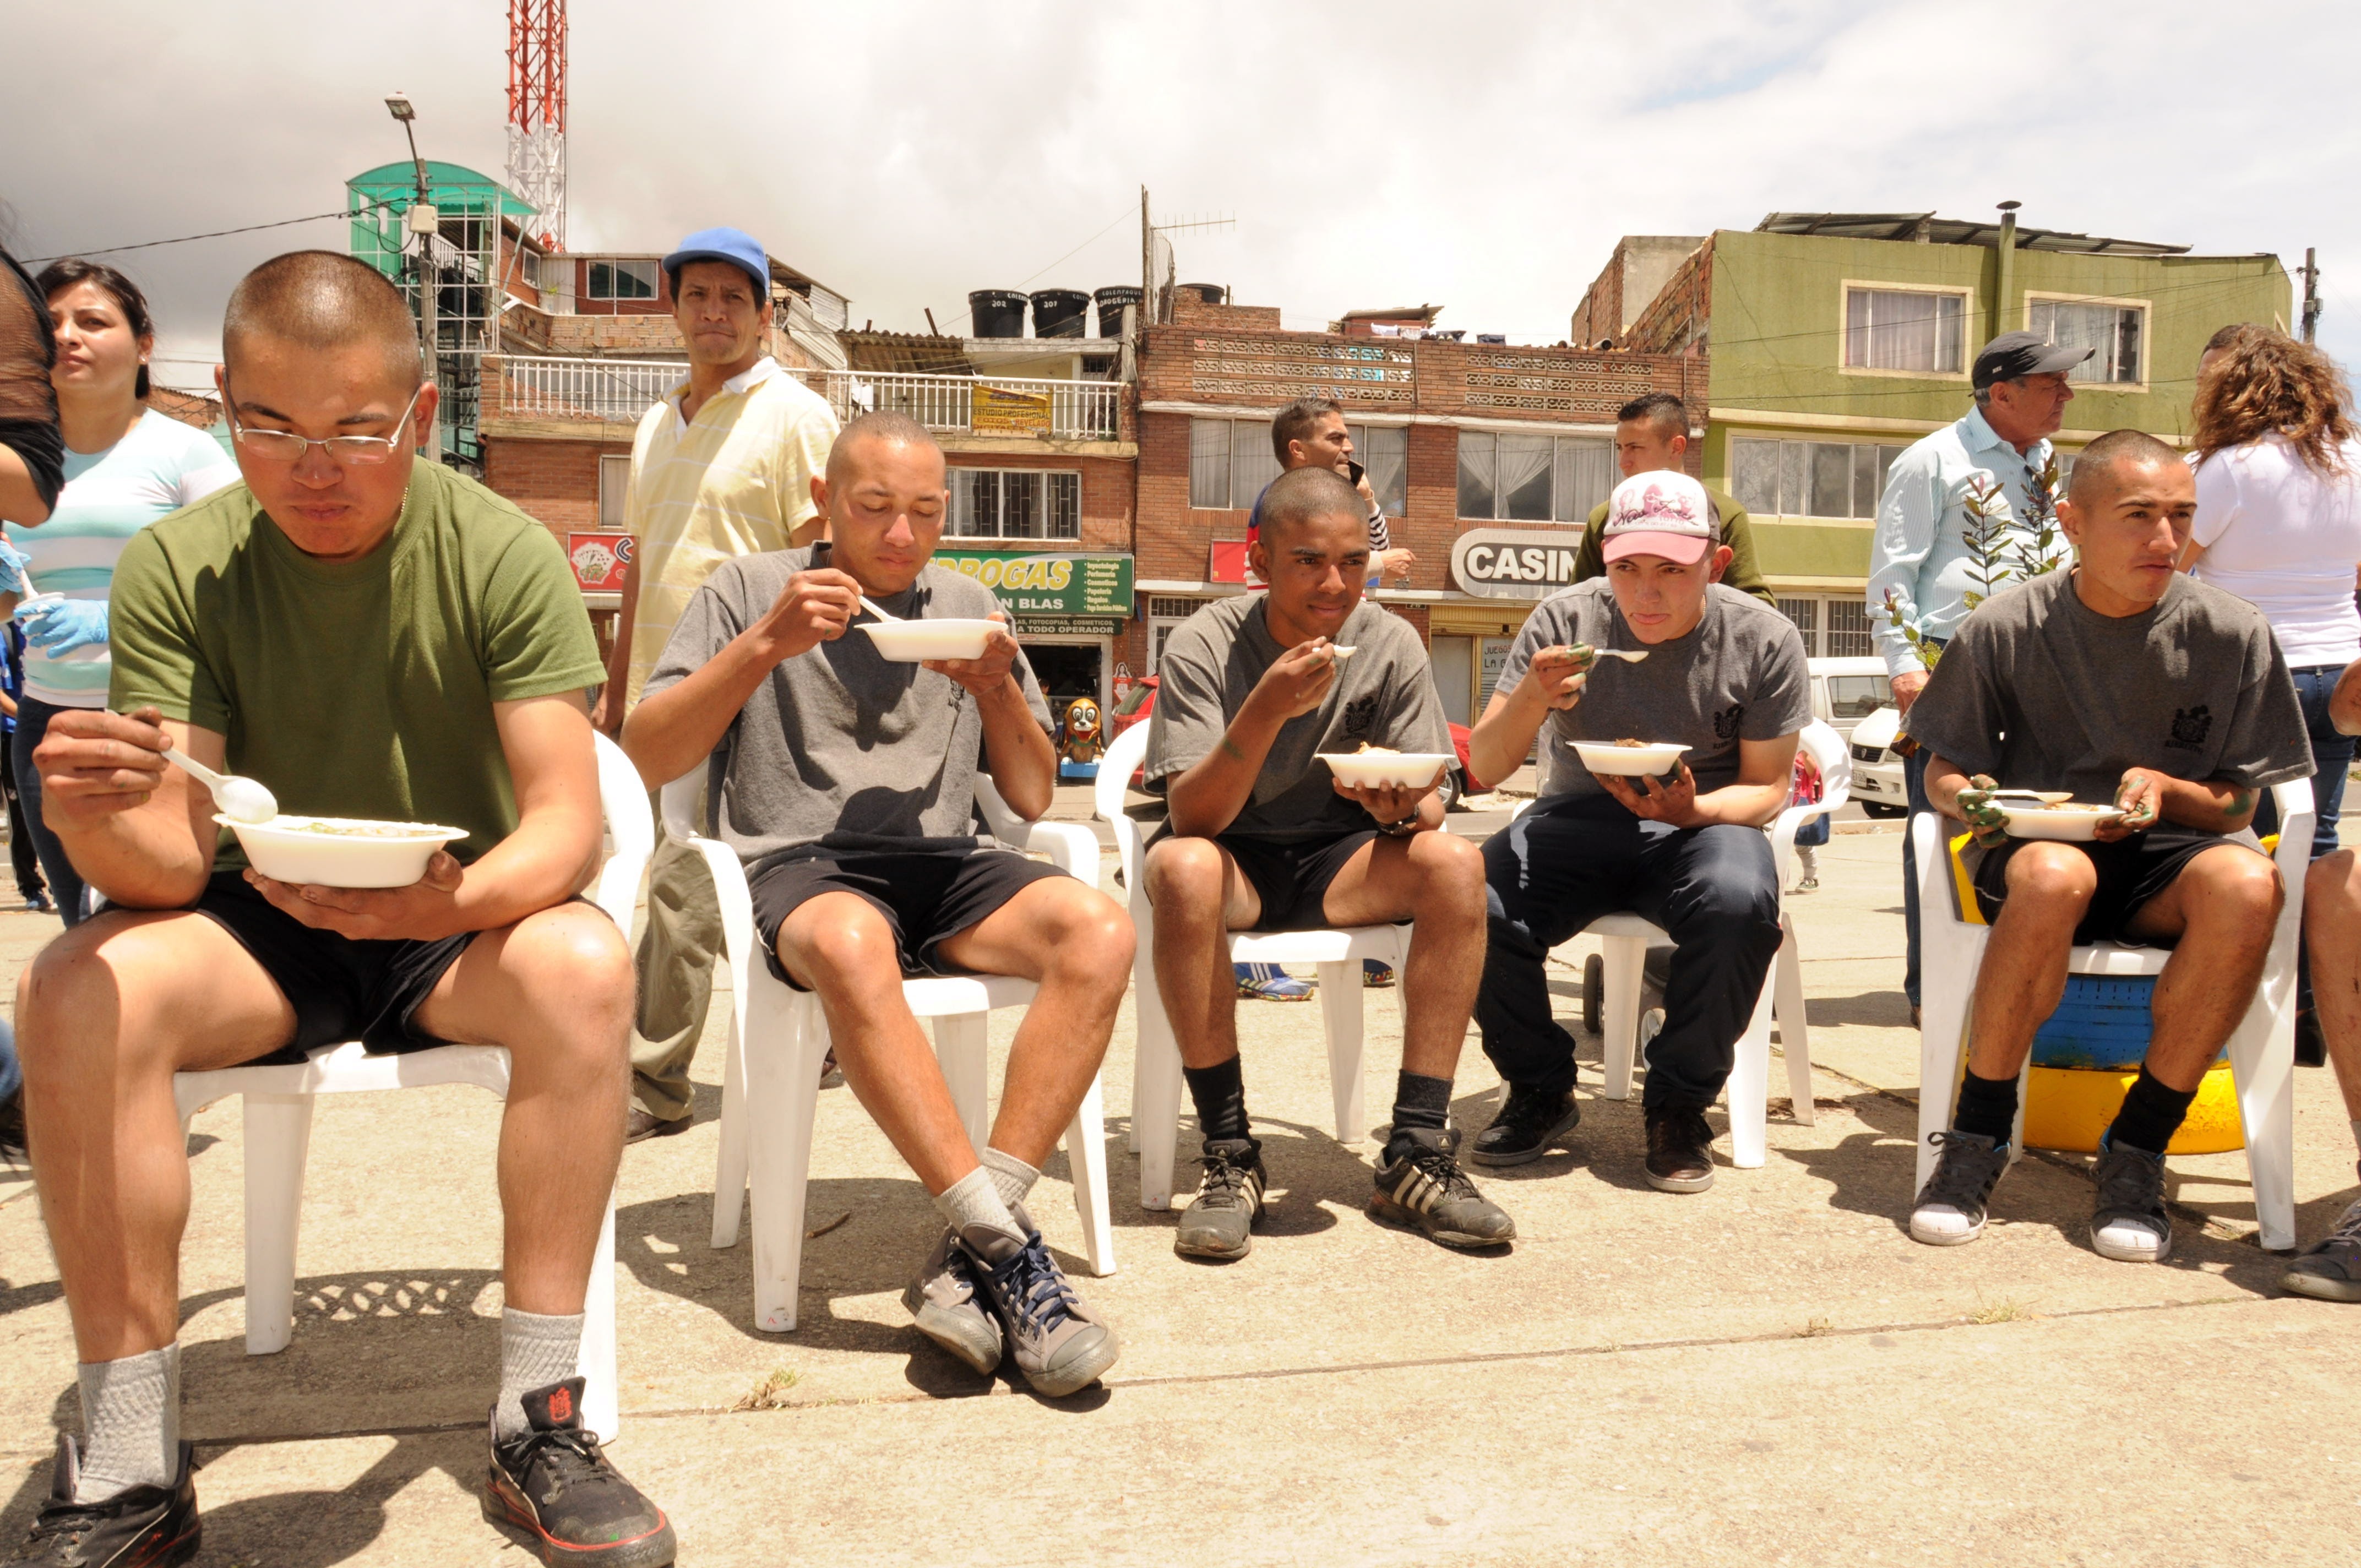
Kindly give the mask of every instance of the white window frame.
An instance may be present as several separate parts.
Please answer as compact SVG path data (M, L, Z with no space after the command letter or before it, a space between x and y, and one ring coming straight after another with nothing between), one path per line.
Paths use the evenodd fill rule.
M1890 465L1908 447L1905 442L1832 440L1812 436L1761 435L1733 432L1730 434L1725 477L1728 490L1751 515L1841 525L1873 525ZM1740 491L1738 445L1754 441L1781 446L1796 445L1807 448L1804 462L1805 506L1808 508L1812 461L1808 447L1835 445L1888 451L1882 465L1872 460L1874 478L1865 510L1840 516L1828 516L1814 511L1787 510L1784 507L1758 511ZM1861 482L1856 463L1850 488L1857 492ZM1863 503L1856 492L1850 503L1857 509ZM1780 463L1783 493L1785 462Z
M629 530L625 510L631 459L630 454L601 454L598 459L598 518L597 526L602 531L621 532Z
M1391 497L1380 492L1378 497L1382 515L1390 520L1406 516L1408 480L1409 433L1406 425L1373 425L1358 421L1347 421L1347 432L1358 455L1368 447L1367 435L1376 429L1400 433L1403 442L1402 463L1399 495ZM1367 467L1366 460L1362 458L1364 468Z
M1458 514L1461 448L1471 437L1494 443L1493 511L1489 518L1466 518L1466 521L1496 521L1539 527L1581 527L1598 501L1587 508L1575 503L1570 515L1561 504L1557 481L1565 462L1565 446L1599 449L1606 456L1609 475L1608 489L1597 499L1603 501L1612 491L1614 443L1605 436L1564 433L1557 431L1508 425L1478 429L1464 427L1457 430L1454 448L1454 508ZM1538 519L1514 519L1505 512L1506 499L1499 482L1497 440L1502 434L1536 436L1553 442L1548 471L1551 488L1550 516Z
M1144 597L1148 636L1145 674L1158 674L1163 642L1171 630L1183 623L1208 601L1184 598L1172 596L1152 595Z
M2129 393L2144 393L2148 390L2153 348L2154 309L2149 300L2028 291L2024 295L2026 326L2029 331L2033 306L2037 303L2098 306L2139 312L2140 321L2139 374L2137 380L2076 381L2069 371L2070 383L2078 390L2103 390Z
M660 258L586 258L584 277L585 299L609 302L654 302L662 297L662 270ZM609 268L612 276L627 268L636 269L643 266L649 269L649 276L642 280L635 270L624 274L649 284L650 292L644 295L634 294L597 293L595 280L597 269L602 266Z
M1875 657L1874 628L1862 593L1851 594L1778 591L1779 610L1796 627L1803 640L1807 658ZM1795 607L1812 606L1814 625L1806 630L1795 620ZM1830 640L1839 636L1855 640L1832 652L1829 647ZM1858 617L1860 625L1832 626L1840 609L1845 612L1841 618L1850 623Z
M1976 306L1975 291L1971 287L1879 280L1846 278L1840 280L1837 307L1837 367L1842 375L1893 378L1897 378L1966 383L1971 380ZM1893 369L1850 364L1851 343L1850 300L1855 291L1954 297L1961 301L1959 371Z
M1016 468L957 466L950 469L950 513L945 520L944 539L1010 540L1034 543L1078 543L1081 538L1081 509L1082 477L1079 470L1027 467ZM993 532L958 532L961 477L980 474L1039 476L1041 479L1041 532L1029 534L1005 532L1007 488L1004 482L995 482L996 508ZM1073 490L1073 510L1071 532L1052 532L1057 526L1052 480L1057 477L1071 479Z

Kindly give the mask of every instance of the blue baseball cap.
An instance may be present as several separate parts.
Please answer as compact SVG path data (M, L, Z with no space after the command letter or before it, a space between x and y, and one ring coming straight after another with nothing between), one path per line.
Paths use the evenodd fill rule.
M664 257L661 264L676 294L681 268L694 261L718 261L738 266L754 280L758 300L768 301L770 283L767 255L763 247L745 232L731 227L714 227L689 234L674 252Z

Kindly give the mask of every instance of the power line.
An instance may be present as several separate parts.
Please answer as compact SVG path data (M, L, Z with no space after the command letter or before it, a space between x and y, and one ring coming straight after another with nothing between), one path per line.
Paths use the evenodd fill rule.
M1128 203L1125 209L1098 231L1057 258L1038 269L1019 282L1019 288L1038 279L1094 243L1118 225L1134 215L1134 210ZM953 323L971 317L972 306L947 318Z
M335 218L351 218L371 212L394 208L395 203L370 202L357 207L195 235L92 249L70 250L55 256L30 258L25 264L29 268L69 258L83 258L114 254L271 229Z

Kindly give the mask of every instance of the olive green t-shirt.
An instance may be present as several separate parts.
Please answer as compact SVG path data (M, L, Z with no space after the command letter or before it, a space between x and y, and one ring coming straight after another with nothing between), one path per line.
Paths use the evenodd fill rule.
M225 734L229 769L265 784L289 814L438 823L466 828L470 837L449 846L462 861L481 857L517 826L513 787L493 718L493 704L588 688L604 674L578 587L554 537L514 505L441 465L416 462L400 521L382 546L357 562L325 563L298 551L240 482L137 534L121 557L111 589L112 708L125 713L150 704L170 718ZM245 864L233 837L223 831L216 869Z

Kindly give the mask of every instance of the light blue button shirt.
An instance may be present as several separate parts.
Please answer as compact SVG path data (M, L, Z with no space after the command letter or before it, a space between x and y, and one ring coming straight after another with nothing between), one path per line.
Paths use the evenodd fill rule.
M2045 437L2022 455L1994 433L1980 410L1971 409L1963 418L1914 444L1892 463L1878 511L1866 596L1875 644L1893 675L1924 670L1920 659L1887 613L1888 592L1923 636L1948 640L1969 614L1968 595L1993 592L2021 579L2020 557L2031 550L2040 522L2054 524L2054 498L2040 481L2051 460L2052 446ZM1984 565L1971 541L1971 500L1981 506L1988 521L1983 532L1996 565L2009 569L1986 586ZM2053 565L2070 553L2060 533L2047 554Z

